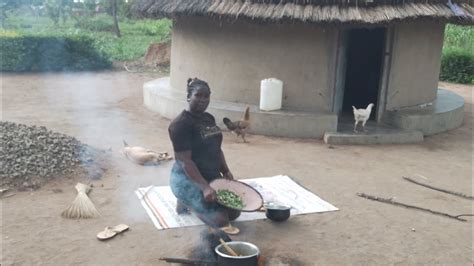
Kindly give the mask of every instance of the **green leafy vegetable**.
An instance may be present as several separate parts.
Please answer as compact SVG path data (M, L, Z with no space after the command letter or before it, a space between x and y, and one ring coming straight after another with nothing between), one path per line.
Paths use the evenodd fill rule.
M241 209L245 206L244 205L241 198L238 195L231 191L223 189L224 190L218 190L217 193L218 200L223 204L229 207L235 208L237 209Z

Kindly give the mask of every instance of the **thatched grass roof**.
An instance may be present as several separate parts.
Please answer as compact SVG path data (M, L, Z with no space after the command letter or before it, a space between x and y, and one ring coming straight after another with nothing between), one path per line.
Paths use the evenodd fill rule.
M399 21L417 19L425 19L440 20L458 24L474 25L474 0L137 0L133 7L134 12L143 17L157 18L162 17L171 17L192 15L216 17L220 19L235 19L239 18L263 21L280 21L284 20L297 21L308 23L331 23L354 24L387 24Z

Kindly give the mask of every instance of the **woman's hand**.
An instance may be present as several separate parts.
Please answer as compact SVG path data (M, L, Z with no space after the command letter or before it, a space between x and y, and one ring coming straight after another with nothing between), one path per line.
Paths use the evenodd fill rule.
M217 201L217 196L216 191L209 186L207 186L207 187L203 189L203 196L205 201L208 202L213 202Z
M226 171L228 172L223 173L223 177L227 179L233 180L234 179L233 175L230 171Z

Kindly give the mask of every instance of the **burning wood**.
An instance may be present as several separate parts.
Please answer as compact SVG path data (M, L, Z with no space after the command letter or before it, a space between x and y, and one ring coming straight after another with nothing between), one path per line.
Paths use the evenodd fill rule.
M215 265L216 263L212 261L200 260L184 258L163 257L162 257L159 260L165 261L169 263L179 263L189 265Z

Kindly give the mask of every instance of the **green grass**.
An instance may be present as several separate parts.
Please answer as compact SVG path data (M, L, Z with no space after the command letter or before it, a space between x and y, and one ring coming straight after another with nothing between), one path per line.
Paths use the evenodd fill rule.
M168 41L170 38L171 27L172 23L169 19L155 20L135 20L123 19L119 22L122 38L117 38L112 30L113 18L105 14L89 18L79 18L77 21L71 18L65 23L54 24L51 19L46 17L17 15L8 17L2 30L10 32L47 35L65 35L84 34L92 37L95 41L94 45L96 49L105 53L112 60L135 60L144 56L150 43Z
M472 27L452 25L448 24L445 29L444 43L443 48L443 53L449 51L455 50L465 52L474 55L474 28Z
M148 48L149 44L166 41L170 40L171 25L171 21L167 19L157 20L139 20L121 19L119 25L122 34L122 38L117 38L113 32L113 17L103 14L90 17L76 17L76 19L70 18L65 23L61 22L57 25L54 25L53 21L47 17L19 14L15 15L10 15L5 22L4 28L0 28L0 33L11 35L26 33L31 34L54 35L66 35L83 34L87 35L95 40L94 47L98 50L104 53L112 60L135 60L144 56ZM443 50L443 55L450 53L453 51L467 53L474 56L474 27L463 27L455 25L446 25Z

